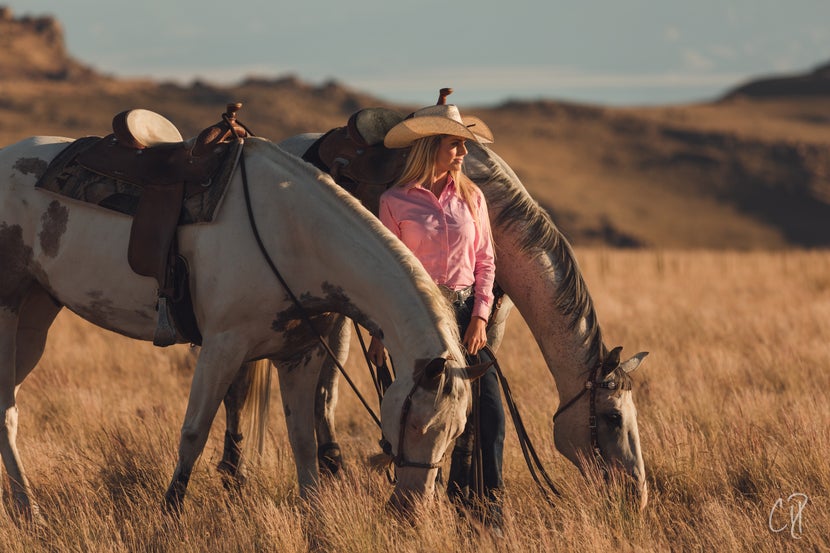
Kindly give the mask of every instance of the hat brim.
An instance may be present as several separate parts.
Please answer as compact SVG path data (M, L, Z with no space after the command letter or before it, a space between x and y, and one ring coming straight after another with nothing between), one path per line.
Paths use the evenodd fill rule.
M384 139L384 145L388 148L403 148L411 146L414 141L428 136L443 135L458 136L481 143L493 143L493 134L489 128L479 117L462 117L463 124L445 117L431 116L422 116L407 119L399 123L388 132Z

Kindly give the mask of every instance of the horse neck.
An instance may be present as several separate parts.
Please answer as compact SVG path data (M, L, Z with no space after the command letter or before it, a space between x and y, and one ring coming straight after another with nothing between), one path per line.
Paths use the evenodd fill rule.
M499 249L497 254L505 269L498 273L499 282L518 308L539 345L544 358L561 394L568 395L583 385L589 369L598 362L602 339L600 330L589 296L578 297L578 290L562 286L563 278L577 278L568 274L552 259L549 252L536 251L521 255ZM584 286L580 278L579 287Z
M589 371L598 361L602 343L602 336L590 295L568 242L528 193L511 169L491 151L480 148L472 153L485 167L486 179L474 179L487 198L497 255L497 281L521 312L540 348L561 396L569 396L583 385Z
M386 346L394 353L405 376L415 365L414 361L449 355L461 359L453 315L417 259L369 212L326 176L294 157L272 148L266 155L270 162L259 169L265 173L249 178L253 196L257 196L257 223L271 226L259 230L274 251L289 251L310 273L293 277L299 291L318 296L321 289L327 305L318 305L315 309L332 310L344 314L370 330L382 329ZM315 233L296 233L291 221L315 221ZM274 170L291 172L290 179L280 175L280 194L269 194L267 188L274 188ZM285 212L285 205L290 205L290 213L285 217L272 215ZM256 159L251 151L249 165L254 165ZM290 186L286 182L298 182L302 186Z

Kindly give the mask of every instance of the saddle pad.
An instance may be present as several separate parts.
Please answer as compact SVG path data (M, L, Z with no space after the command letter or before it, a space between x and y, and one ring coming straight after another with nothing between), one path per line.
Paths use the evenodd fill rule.
M91 136L79 139L71 143L55 157L37 183L36 187L77 200L93 204L134 217L143 187L132 183L104 176L86 169L77 163L77 157L100 141L100 137ZM239 157L240 144L233 144L228 150L227 154L211 184L199 193L186 197L178 224L182 225L211 222L222 199Z

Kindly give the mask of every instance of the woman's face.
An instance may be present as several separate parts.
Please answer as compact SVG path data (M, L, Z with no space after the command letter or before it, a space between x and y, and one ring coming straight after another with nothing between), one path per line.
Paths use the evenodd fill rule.
M460 137L447 135L442 137L436 156L435 165L435 175L441 175L449 171L456 171L460 170L463 163L464 156L468 153L465 144L466 139Z

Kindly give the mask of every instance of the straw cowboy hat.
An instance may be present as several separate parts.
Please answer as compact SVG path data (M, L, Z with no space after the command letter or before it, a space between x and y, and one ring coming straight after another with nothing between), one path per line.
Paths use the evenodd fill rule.
M456 105L445 104L425 107L415 112L389 130L384 139L384 145L388 148L403 148L411 146L414 141L424 137L438 135L449 135L461 137L481 143L493 143L493 137L492 132L483 121L476 117L462 117Z

